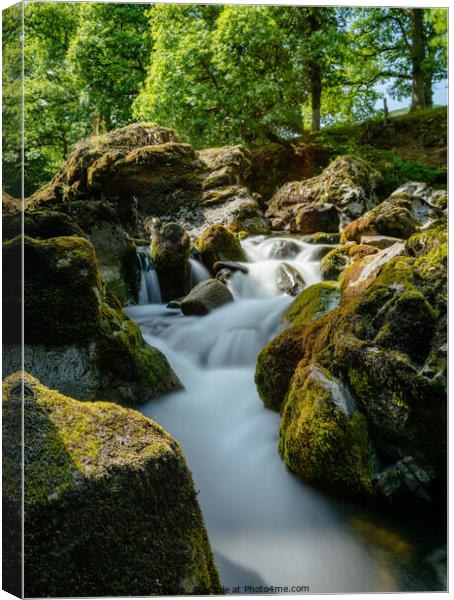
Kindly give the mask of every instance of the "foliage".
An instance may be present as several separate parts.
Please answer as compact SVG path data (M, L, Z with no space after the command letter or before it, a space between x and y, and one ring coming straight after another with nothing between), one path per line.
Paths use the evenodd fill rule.
M311 125L312 130L336 124L357 122L373 115L378 97L377 84L389 86L389 93L396 98L408 97L412 87L415 44L411 18L416 9L168 4L164 5L54 2L32 2L24 5L24 58L25 196L30 195L60 168L75 142L91 133L102 133L130 123L133 119L150 120L175 129L179 135L197 147L243 143L253 147L271 141L296 140ZM4 65L3 137L5 189L15 196L20 196L21 120L21 8L5 10L3 32ZM423 31L421 63L427 107L431 105L432 85L446 76L447 52L447 11L443 9L422 9Z

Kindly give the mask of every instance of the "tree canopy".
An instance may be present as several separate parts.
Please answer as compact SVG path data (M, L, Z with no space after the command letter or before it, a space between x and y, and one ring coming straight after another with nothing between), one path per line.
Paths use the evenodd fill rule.
M24 7L24 49L25 194L29 194L46 181L61 166L76 140L139 120L153 121L175 129L181 138L198 147L241 142L251 146L274 140L296 140L303 132L338 123L360 121L374 114L380 94L377 85L387 85L387 94L396 99L408 98L413 110L431 106L433 85L447 76L447 9L305 7L178 4L159 5L52 2L48 3L27 3ZM11 8L6 10L4 20L4 137L4 166L6 189L16 195L20 178L20 139L15 125L20 117L20 20Z

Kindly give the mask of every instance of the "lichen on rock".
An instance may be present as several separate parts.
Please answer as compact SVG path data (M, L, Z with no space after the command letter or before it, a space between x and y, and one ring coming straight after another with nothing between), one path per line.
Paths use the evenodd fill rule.
M24 502L25 534L25 595L35 597L212 594L220 592L220 584L191 476L178 443L157 424L134 411L103 402L83 403L49 389L28 374L15 373L4 381L3 417L7 435L18 414L24 413L25 477ZM14 490L11 486L15 463L20 461L20 445L10 443L4 458L5 498L14 500ZM22 382L25 394L21 399Z

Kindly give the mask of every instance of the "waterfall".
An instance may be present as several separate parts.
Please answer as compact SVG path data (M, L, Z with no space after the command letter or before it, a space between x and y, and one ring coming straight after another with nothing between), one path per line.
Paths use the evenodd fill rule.
M201 262L193 258L189 259L191 270L191 287L193 287L200 282L212 278L208 270Z
M276 282L277 271L282 260L294 267L308 286L321 280L319 262L324 248L287 236L257 236L241 241L247 257L247 273L235 272L228 284L236 300L202 317L188 317L161 304L126 307L126 311L139 325L145 341L163 351L186 389L152 401L140 410L168 430L181 444L194 477L210 540L223 584L231 588L238 586L309 586L311 592L374 592L442 589L428 563L428 554L434 550L425 541L426 524L409 525L319 491L287 472L277 450L280 415L264 408L253 381L257 353L282 328L281 314L293 299L280 291ZM191 262L194 277L202 276L201 264ZM344 389L336 389L336 393L344 399Z
M140 268L140 286L138 302L139 305L150 304L160 304L162 301L160 287L158 277L151 258L149 246L141 246L137 248L137 255Z

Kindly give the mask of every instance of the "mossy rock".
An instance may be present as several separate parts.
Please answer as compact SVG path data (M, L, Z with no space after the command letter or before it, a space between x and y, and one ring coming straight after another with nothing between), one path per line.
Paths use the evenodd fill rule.
M298 232L298 213L303 209L308 210L328 204L333 206L337 209L341 222L348 222L358 217L378 203L378 193L383 181L380 173L355 156L346 155L336 158L320 175L304 181L296 181L287 183L278 190L271 200L265 215L271 219L274 229L279 229ZM315 231L303 231L303 233L315 233Z
M303 354L301 338L301 327L293 327L283 331L263 348L259 354L257 360L255 375L255 381L259 395L266 407L276 411L280 411L285 399L285 395L288 389L295 369L301 359Z
M32 237L38 239L47 239L60 236L73 236L84 237L84 232L73 219L61 212L53 210L40 210L32 211L25 210L23 214L20 212L4 214L2 218L3 230L3 240L11 239L22 234L22 217L23 219L23 229L26 236Z
M244 184L250 174L251 166L251 155L249 150L243 145L237 145L224 147L204 149L198 152L198 156L209 172L209 174L205 179L203 185L204 189L209 189L227 185L231 185Z
M24 402L25 485L24 492L25 541L26 554L25 594L31 597L165 595L220 593L220 584L190 473L178 443L157 424L134 411L103 402L82 403L49 389L28 374L24 374ZM22 407L20 374L13 374L4 383L4 424L8 433ZM6 498L14 500L14 466L20 459L20 446L11 444L5 456L4 473Z
M396 495L395 499L383 498L385 487L379 485L381 470L411 458L419 471L429 473L430 486L425 490L433 502L444 498L446 486L446 409L447 270L446 221L440 220L427 229L412 236L404 243L395 244L398 251L383 258L394 246L360 259L348 269L368 267L364 281L347 289L341 281L341 299L337 308L313 321L306 319L297 321L274 338L259 354L256 373L257 389L265 404L284 413L292 396L292 414L299 415L303 408L298 405L304 401L304 381L295 376L312 365L318 365L348 389L357 402L358 410L366 418L370 441L377 452L373 487L378 496L395 505L421 502L418 494ZM336 475L332 469L336 456L321 455L326 463L326 472L316 480L323 485L337 487ZM291 460L296 465L298 461L298 447L295 443ZM369 261L376 261L373 270ZM301 457L301 470L305 460ZM364 486L364 494L370 494Z
M338 283L331 281L327 281L314 284L304 289L286 310L283 315L283 320L285 324L298 325L314 321L328 314L339 306L340 299L340 291Z
M234 234L222 225L218 224L212 226L203 232L203 234L196 240L195 245L197 250L200 254L203 263L209 270L213 271L213 265L219 261L245 262L247 259L239 241Z
M130 404L143 403L161 394L176 389L181 386L163 354L145 343L136 324L123 313L119 301L106 287L99 273L93 246L87 239L73 236L40 240L24 237L24 308L25 366L33 375L38 376L47 385L57 388L65 393L70 392L80 399L105 399ZM4 263L7 268L6 276L9 284L4 297L4 317L9 323L5 338L4 373L11 373L17 364L21 349L20 322L21 270L13 270L21 255L21 237L3 243Z
M320 270L323 277L328 280L338 280L345 269L352 264L366 256L378 253L377 248L363 244L346 244L332 250L323 257L320 264Z
M425 184L416 182L409 182L396 190L385 200L377 206L346 226L341 235L341 243L350 240L360 241L362 235L381 235L407 239L411 235L435 219L442 217L442 206L445 202L446 193L442 191L433 189Z
M182 227L176 223L167 223L163 224L159 221L155 220L152 231L151 255L156 272L158 276L163 301L169 301L186 295L190 288L191 270L189 261L190 249L190 241L189 237Z
M340 490L350 495L368 495L372 493L372 466L369 451L369 443L366 419L357 409L354 401L347 388L329 372L316 364L311 364L295 371L281 421L279 450L287 467L307 480L329 488Z
M21 210L21 200L12 196L3 190L2 191L2 215L9 213L14 213Z
M181 301L181 309L184 315L198 315L202 316L207 314L213 310L233 301L233 297L227 286L217 279L208 279L197 284L185 298Z

